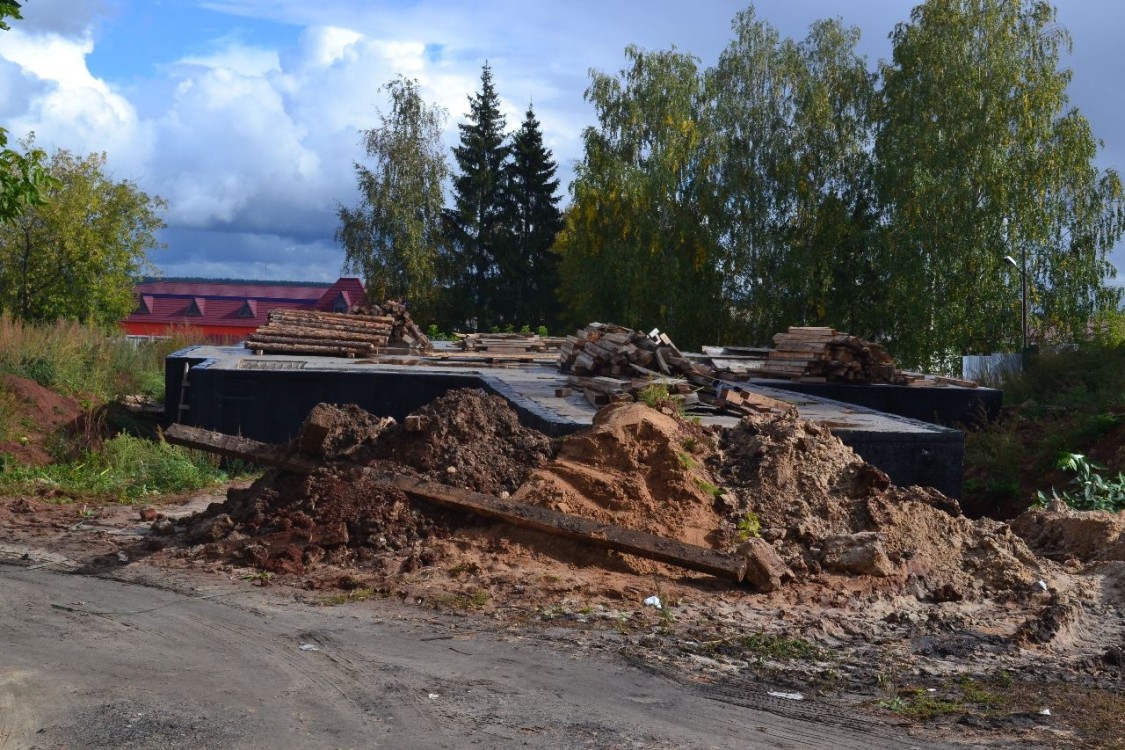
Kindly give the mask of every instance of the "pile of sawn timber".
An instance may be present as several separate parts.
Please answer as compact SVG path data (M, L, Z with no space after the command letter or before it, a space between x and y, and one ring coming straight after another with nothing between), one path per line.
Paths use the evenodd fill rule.
M456 345L460 350L468 352L483 352L492 355L520 355L530 353L544 353L554 350L558 350L565 340L558 337L548 337L527 333L471 333L457 335Z
M898 370L892 357L879 345L828 327L789 327L787 331L773 336L775 347L755 373L760 376L802 380L807 382L852 381L859 383L888 383L907 385L919 377Z
M666 388L671 400L680 402L688 411L723 411L739 415L763 412L786 412L793 408L790 404L744 389L716 386L713 369L685 357L668 336L655 329L647 335L616 324L592 323L562 343L557 363L560 370L568 374L568 388L559 390L559 395L566 395L570 388L578 388L592 405L601 406L612 402L644 399L643 390L654 387Z
M429 349L431 343L412 321L404 306L398 303L389 303L383 306L376 306L368 313L335 313L310 310L279 309L270 312L267 325L261 327L245 341L245 347L260 354L275 353L347 357L369 356L384 350L390 345L403 344L412 349Z

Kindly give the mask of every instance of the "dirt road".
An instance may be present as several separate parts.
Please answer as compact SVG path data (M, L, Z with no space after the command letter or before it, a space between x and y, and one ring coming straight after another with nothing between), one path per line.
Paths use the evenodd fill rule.
M472 618L443 616L391 600L314 608L238 582L209 579L171 585L166 574L129 565L129 581L65 572L41 566L0 564L0 748L460 748L464 747L609 748L891 748L936 747L893 728L816 703L773 698L751 686L738 690L686 686L627 664L613 653L547 634L510 634L482 629Z

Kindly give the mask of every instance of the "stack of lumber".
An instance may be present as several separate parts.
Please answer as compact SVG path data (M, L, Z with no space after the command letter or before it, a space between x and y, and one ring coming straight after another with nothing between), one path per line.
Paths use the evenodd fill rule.
M486 352L491 355L541 353L557 350L565 340L558 337L546 337L528 333L470 333L472 334L457 334L457 347L463 351L470 352Z
M784 333L778 333L773 338L775 348L769 352L768 358L759 367L756 374L761 376L824 382L829 381L853 381L859 383L882 383L909 384L914 377L897 369L894 360L880 345L825 327L791 327Z
M655 329L647 335L618 325L595 322L578 331L576 335L567 337L561 347L557 364L560 370L582 376L595 376L632 377L638 372L667 376L709 378L708 373L685 357L675 346L667 335Z
M393 344L405 344L413 348L429 348L430 342L412 321L403 304L391 302L364 313L335 313L310 310L276 309L270 312L267 324L261 327L245 341L245 347L260 354L271 353L300 354L345 357L369 356Z

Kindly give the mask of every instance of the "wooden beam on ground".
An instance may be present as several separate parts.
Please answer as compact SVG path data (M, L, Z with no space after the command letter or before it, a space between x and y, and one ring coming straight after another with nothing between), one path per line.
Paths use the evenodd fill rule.
M746 573L746 562L731 555L707 548L554 510L409 477L399 476L379 481L401 490L409 496L449 508L471 512L513 525L575 540L593 546L617 551L736 581L742 581Z
M297 454L287 447L259 442L249 439L180 424L173 424L163 432L165 440L170 443L227 457L240 459L263 465L273 466L293 473L310 474L317 470L321 465L318 460Z

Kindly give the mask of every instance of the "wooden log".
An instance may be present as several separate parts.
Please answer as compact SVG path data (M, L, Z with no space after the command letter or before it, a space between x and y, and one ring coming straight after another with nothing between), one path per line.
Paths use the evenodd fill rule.
M378 343L370 341L344 341L333 338L314 336L278 336L266 333L255 333L249 341L265 344L307 344L315 346L331 346L335 349L344 349L362 353L372 351L377 345L388 343L384 341Z
M322 346L330 346L343 349L353 349L359 352L366 352L387 343L386 338L372 339L339 339L328 336L317 336L282 334L275 334L268 331L253 333L252 340L256 342L284 344L308 344Z
M339 320L384 323L394 322L394 316L327 312L327 311L306 310L287 308L279 308L271 311L271 315L277 314L282 315L311 317L326 320Z
M297 316L279 315L271 314L267 327L282 326L319 329L324 330L334 330L364 332L374 332L388 336L394 328L391 324L326 320Z
M718 551L643 532L574 515L408 477L395 477L380 482L397 488L412 497L453 509L467 511L513 525L575 540L589 545L617 551L736 581L742 581L747 573L745 560Z
M345 329L328 329L289 325L271 325L259 328L254 337L263 335L278 336L290 336L298 338L332 338L337 340L370 342L381 344L386 343L389 338L389 331L381 334L375 330L367 331L353 331Z
M319 461L297 453L287 447L270 444L181 424L172 424L163 433L165 440L170 443L227 457L247 460L258 464L276 467L293 473L309 474L315 471L321 465Z

